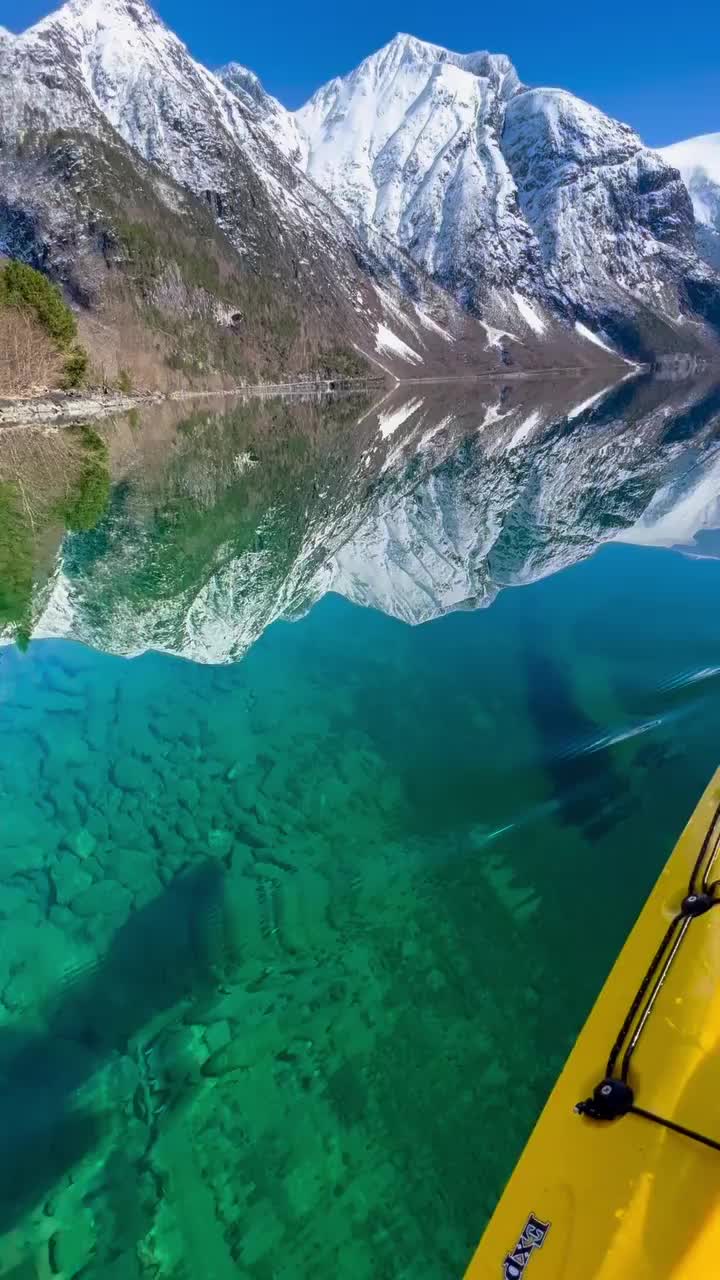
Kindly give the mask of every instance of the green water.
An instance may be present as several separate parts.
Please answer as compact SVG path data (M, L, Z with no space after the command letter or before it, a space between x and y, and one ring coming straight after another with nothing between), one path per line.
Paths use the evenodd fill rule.
M388 418L365 404L254 408L103 427L112 481L108 504L92 531L63 532L43 442L0 466L7 492L33 496L22 547L33 546L34 584L21 612L23 645L0 648L0 1276L204 1280L446 1280L460 1274L594 995L717 758L720 561L713 556L714 459L720 442L718 407L708 390L643 386L570 419L536 387L505 421L479 431L488 409L475 390L464 405L427 402L384 437Z

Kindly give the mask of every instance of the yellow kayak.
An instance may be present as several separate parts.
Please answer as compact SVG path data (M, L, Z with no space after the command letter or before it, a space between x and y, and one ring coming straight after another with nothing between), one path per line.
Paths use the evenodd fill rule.
M628 939L555 1086L465 1275L467 1280L681 1280L720 1276L720 910L713 909L720 896L720 769L700 801Z

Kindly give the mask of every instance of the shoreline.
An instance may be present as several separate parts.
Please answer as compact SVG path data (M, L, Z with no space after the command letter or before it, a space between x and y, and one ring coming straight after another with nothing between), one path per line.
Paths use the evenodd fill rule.
M434 376L398 378L391 374L363 377L246 384L231 388L189 389L170 391L143 391L132 393L89 391L83 394L75 392L45 392L36 396L0 398L0 435L3 428L70 425L74 422L95 421L162 403L221 398L241 399L282 397L302 399L316 399L323 396L361 392L381 392L385 387L387 395L399 388L435 384L475 384L500 381L507 382L539 381L556 377L575 379L598 375L603 367L615 370L618 383L655 369L651 363L634 363L624 359L621 363L609 360L606 366L564 366L518 370L490 370L476 373L438 374ZM659 377L668 372L660 362L656 369ZM691 370L683 370L675 376L690 377Z
M387 380L380 377L362 379L325 379L318 382L301 381L251 384L231 388L127 393L106 393L89 391L83 394L55 392L34 396L0 399L0 428L63 425L79 421L97 420L157 404L197 399L220 398L242 399L279 396L316 398L323 395L368 390L381 390Z

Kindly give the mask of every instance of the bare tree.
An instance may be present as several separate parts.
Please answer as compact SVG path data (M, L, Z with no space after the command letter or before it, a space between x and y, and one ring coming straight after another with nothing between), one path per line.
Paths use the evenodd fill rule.
M0 310L0 394L15 395L29 392L34 389L56 386L62 365L62 356L53 342L29 312L16 307L5 307Z

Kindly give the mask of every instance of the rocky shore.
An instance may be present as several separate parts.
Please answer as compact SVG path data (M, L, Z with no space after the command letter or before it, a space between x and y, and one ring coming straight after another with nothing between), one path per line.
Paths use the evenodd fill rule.
M0 398L0 426L34 426L42 424L97 420L163 402L277 396L308 399L335 393L358 392L382 389L386 379L379 377L368 378L283 381L274 383L257 383L222 389L187 390L129 393L93 391L78 393L57 391L22 397Z
M106 393L89 391L81 394L66 392L54 392L34 396L6 398L0 399L0 426L7 425L18 426L93 420L139 408L169 398L161 393L126 394L117 392Z

